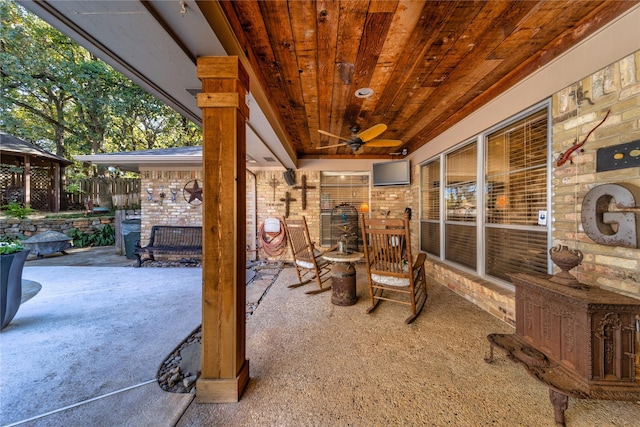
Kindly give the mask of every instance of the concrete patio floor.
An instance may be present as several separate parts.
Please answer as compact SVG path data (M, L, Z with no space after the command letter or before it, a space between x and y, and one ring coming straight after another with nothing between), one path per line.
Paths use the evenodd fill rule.
M178 427L213 426L520 426L556 426L547 388L506 357L500 350L496 350L493 365L483 361L489 352L488 333L513 333L514 329L443 286L430 282L428 299L423 312L412 325L403 324L409 312L408 307L384 301L373 314L364 313L369 304L366 278L361 265L357 267L358 301L354 306L341 307L330 303L330 292L312 296L303 293L312 285L288 290L287 285L296 282L295 269L287 268L282 271L256 311L247 321L247 357L250 362L250 381L240 401L232 404L199 404L193 401L178 423ZM581 400L570 398L565 414L567 426L639 426L640 405L629 402Z
M156 380L158 367L165 357L201 323L201 268L133 268L134 261L115 255L113 247L69 251L68 255L54 254L41 259L28 259L23 272L23 278L41 284L41 290L21 306L12 322L0 334L0 425L8 426L173 426L192 399L194 395L163 392Z
M493 365L483 362L489 348L485 335L496 332L512 333L512 328L440 285L429 283L429 298L422 314L411 326L403 324L408 308L385 301L371 316L364 313L369 304L363 269L358 265L358 303L347 307L332 305L329 292L309 297L304 292L310 285L293 290L285 287L296 280L293 268L283 269L247 322L247 350L251 380L238 404L197 404L191 394L162 392L155 379L160 362L201 323L201 268L132 268L134 261L92 249L80 256L53 256L27 262L23 277L43 284L40 292L22 306L11 324L0 333L0 424L6 426L376 426L399 425L454 426L555 426L547 389L497 350ZM637 426L640 415L638 403L571 399L566 414L567 426Z

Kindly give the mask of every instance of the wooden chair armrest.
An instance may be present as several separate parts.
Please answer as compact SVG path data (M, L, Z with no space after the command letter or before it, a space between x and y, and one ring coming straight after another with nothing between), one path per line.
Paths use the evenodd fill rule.
M420 253L416 259L415 263L414 261L413 269L417 269L424 265L424 264L426 260L426 255L423 251L422 253Z

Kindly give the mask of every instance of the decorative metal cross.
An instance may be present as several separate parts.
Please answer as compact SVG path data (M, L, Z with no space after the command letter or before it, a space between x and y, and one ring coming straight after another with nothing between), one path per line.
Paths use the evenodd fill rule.
M285 218L288 218L290 210L290 202L295 201L297 200L292 198L291 197L289 192L286 192L285 194L285 198L279 200L285 202Z
M275 198L276 188L279 184L279 181L274 177L276 176L272 176L272 178L270 182L271 187L272 185L273 191L273 201L275 204Z
M300 186L292 187L295 189L301 189L302 191L302 210L306 210L307 204L307 189L314 189L317 187L313 186L307 186L306 177L306 175L302 175L301 180L302 185Z

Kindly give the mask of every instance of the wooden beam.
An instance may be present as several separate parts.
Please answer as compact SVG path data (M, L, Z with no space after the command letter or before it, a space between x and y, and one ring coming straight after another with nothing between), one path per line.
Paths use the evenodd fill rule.
M238 56L252 83L252 94L284 147L291 161L297 166L297 154L291 136L287 130L288 122L283 121L276 106L276 101L268 90L267 85L261 75L258 60L253 54L253 49L249 42L243 45L237 38L242 36L243 32L237 21L230 22L224 12L225 7L230 13L234 7L254 7L259 9L257 2L234 2L222 1L223 5L218 1L203 1L197 0L198 6L228 54ZM235 28L231 27L235 24Z
M238 57L202 57L197 60L198 77L202 82L202 93L198 94L198 105L202 110L203 154L203 268L202 313L202 356L201 375L197 383L196 402L201 403L229 403L238 401L249 379L249 362L245 356L246 338L245 317L246 289L245 285L246 269L245 233L246 223L246 180L245 167L246 145L246 122L249 114L245 99L249 86L249 78Z

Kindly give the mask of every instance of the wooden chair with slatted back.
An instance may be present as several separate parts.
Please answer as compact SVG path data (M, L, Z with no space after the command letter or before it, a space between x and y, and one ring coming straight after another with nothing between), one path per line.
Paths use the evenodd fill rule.
M425 266L426 254L421 252L414 261L411 252L409 217L405 212L404 219L369 219L362 216L362 233L371 301L372 306L368 308L367 313L373 312L382 300L392 301L411 306L412 314L404 322L408 324L415 320L423 308L427 298Z
M326 281L331 278L327 276L331 269L331 263L322 258L323 254L335 249L334 247L324 251L315 248L315 244L311 241L305 216L300 220L284 218L284 222L287 236L289 242L294 264L299 282L288 286L290 288L296 288L311 283L314 277L318 285L319 289L305 292L308 294L315 294L330 290L332 286L323 286ZM312 276L303 281L303 278L310 275Z

